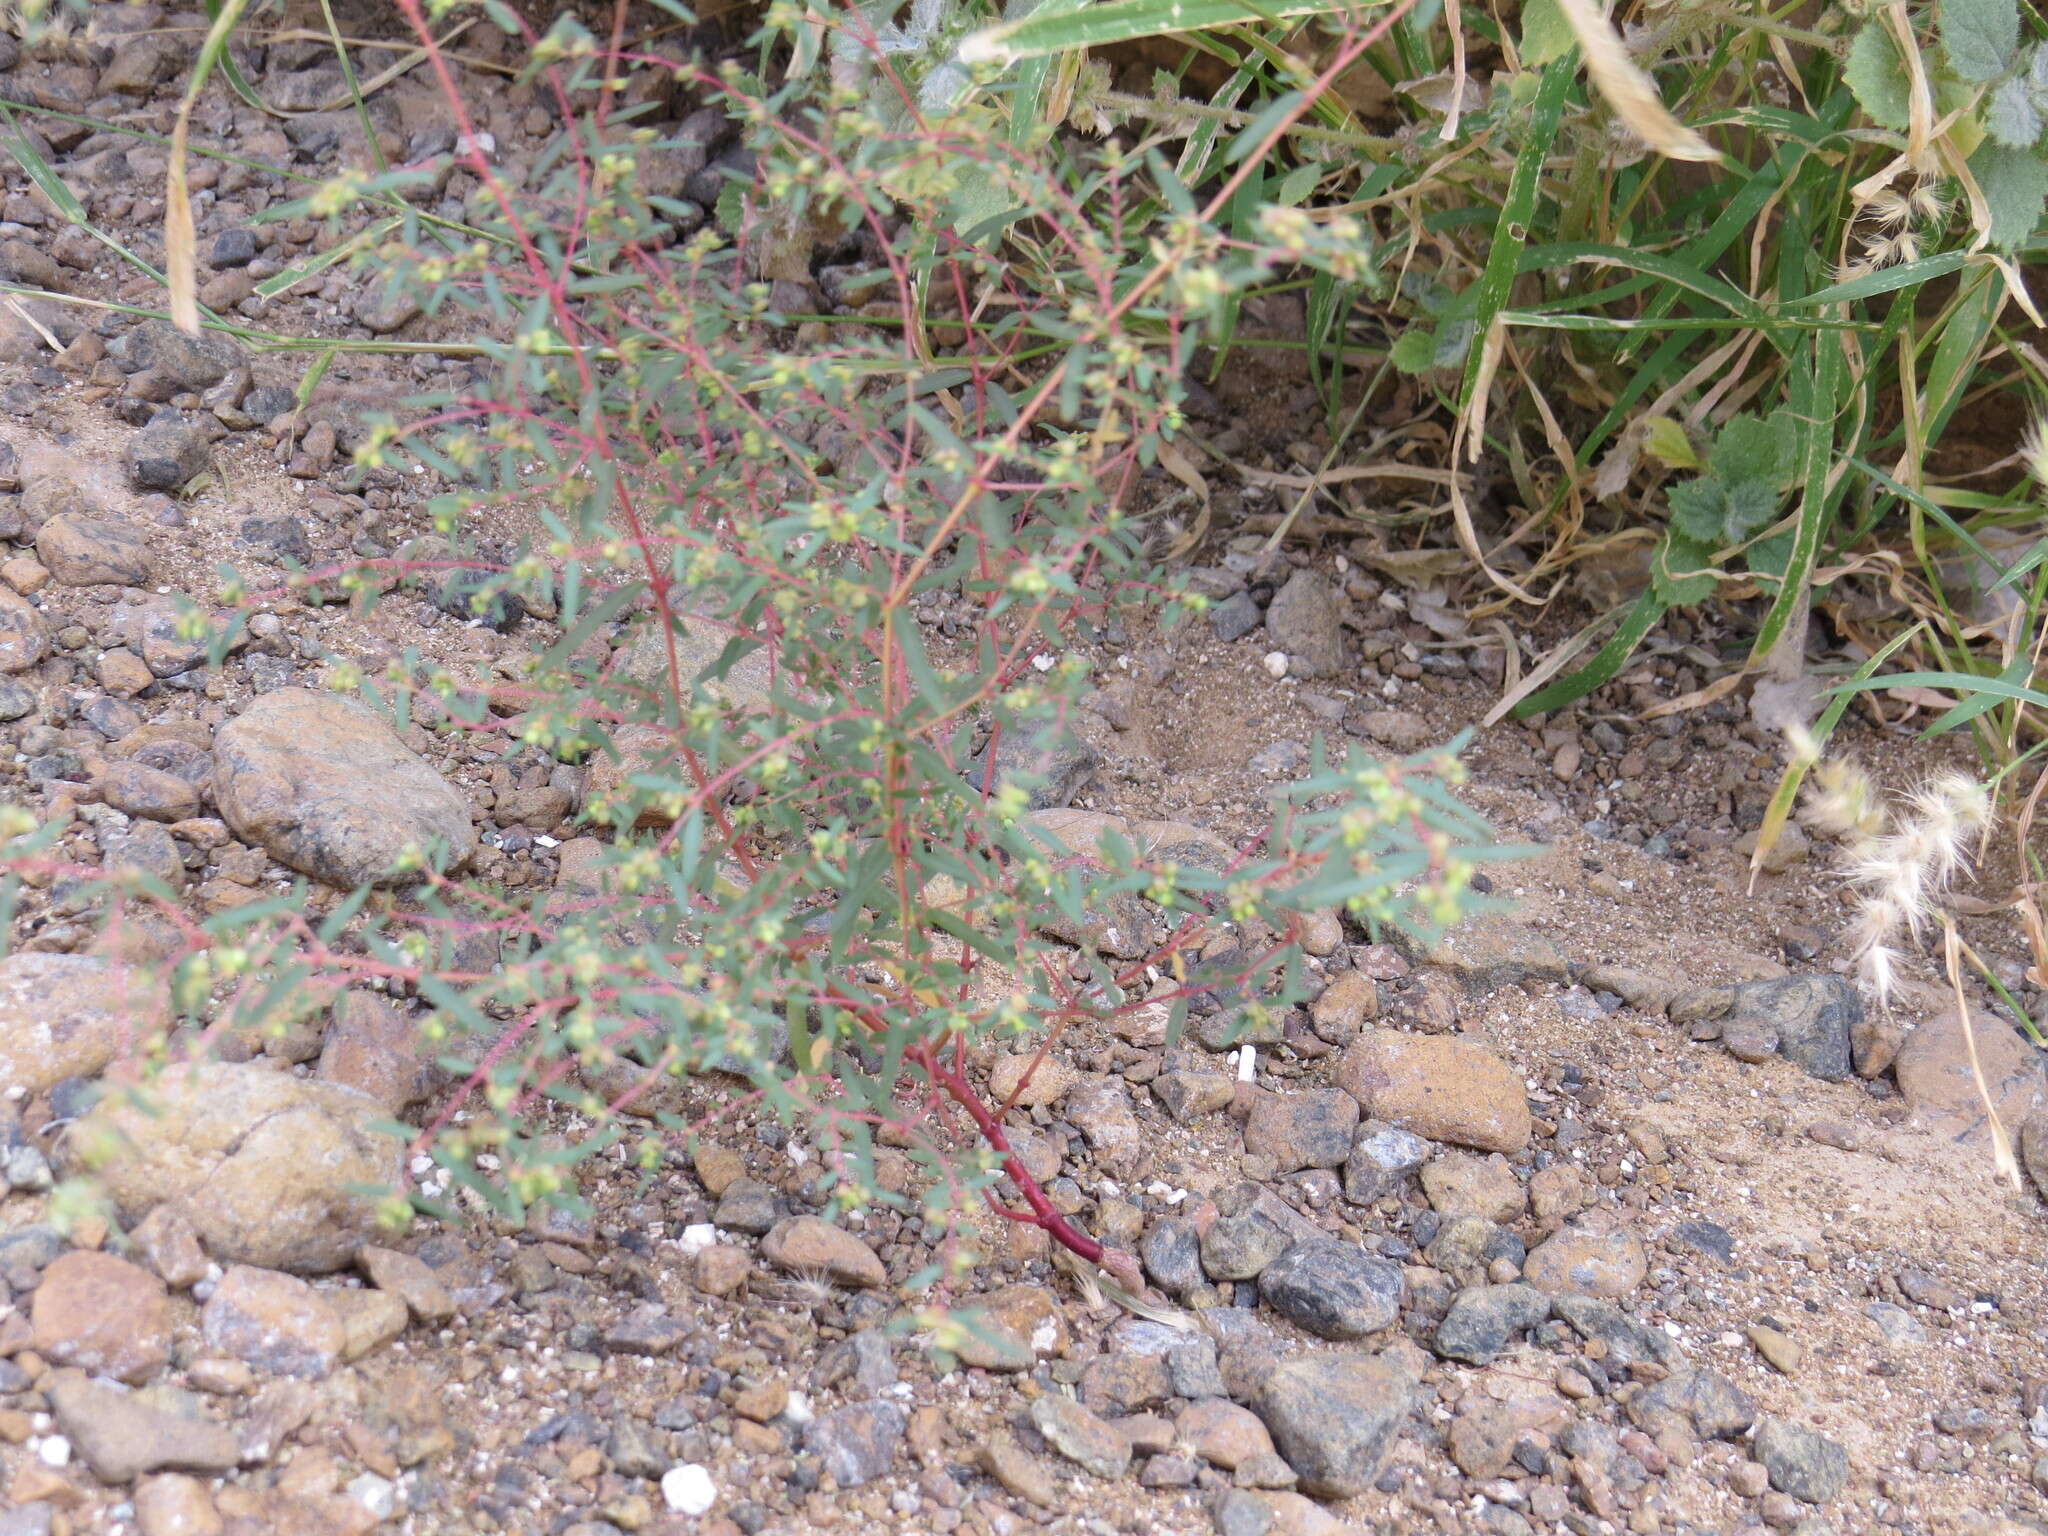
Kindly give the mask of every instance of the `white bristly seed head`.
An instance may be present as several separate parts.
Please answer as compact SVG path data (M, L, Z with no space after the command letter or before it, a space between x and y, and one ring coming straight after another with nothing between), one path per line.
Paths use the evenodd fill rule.
M1854 953L1862 986L1875 1003L1886 1007L1896 984L1899 954L1896 942L1902 932L1917 941L1937 913L1939 901L1970 862L1970 842L1990 821L1990 801L1984 787L1965 773L1942 773L1913 788L1897 807L1885 807L1866 773L1857 765L1839 760L1817 764L1807 813L1814 826L1843 838L1845 874L1860 894L1860 907L1853 930Z

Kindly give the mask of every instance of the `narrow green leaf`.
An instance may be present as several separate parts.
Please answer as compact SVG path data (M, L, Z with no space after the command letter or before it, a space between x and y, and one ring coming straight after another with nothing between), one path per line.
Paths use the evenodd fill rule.
M1507 305L1518 271L1537 202L1543 166L1556 138L1563 107L1577 70L1576 51L1545 67L1496 225L1486 265L1475 292L1474 335L1485 336L1496 315ZM1459 396L1460 416L1469 406L1477 383L1484 349L1476 345L1468 351Z
M1835 459L1835 424L1848 371L1842 346L1829 337L1815 337L1806 346L1815 355L1811 368L1795 368L1789 405L1794 416L1807 421L1806 450L1801 471L1802 494L1794 540L1777 596L1761 627L1751 650L1752 664L1761 664L1770 654L1798 610L1809 600L1808 585L1819 554L1823 534L1832 517L1836 488L1841 482L1830 475Z
M1917 286L1955 272L1970 264L1973 258L1968 251L1953 251L1890 267L1850 280L1833 284L1801 297L1782 301L1780 308L1802 308L1829 303L1854 301Z
M1983 692L2048 709L2048 693L2001 678L1946 671L1889 674L1839 685L1841 691L1850 692L1876 688L1923 687L1965 692Z
M1517 719L1562 708L1601 686L1616 676L1636 647L1666 611L1666 604L1651 590L1642 593L1620 627L1586 666L1518 703L1512 712Z
M959 56L966 63L1005 63L1078 49L1103 47L1122 42L1251 23L1272 24L1353 10L1348 0L1275 0L1269 5L1250 0L1109 0L1078 11L1041 12L973 34L960 45Z

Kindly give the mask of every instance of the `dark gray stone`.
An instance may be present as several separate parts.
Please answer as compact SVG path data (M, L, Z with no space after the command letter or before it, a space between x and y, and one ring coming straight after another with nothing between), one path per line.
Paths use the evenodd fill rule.
M254 516L244 519L238 530L242 541L264 551L270 556L303 564L310 560L312 553L310 537L302 521L287 514Z
M1675 1415L1702 1439L1734 1438L1748 1431L1757 1419L1756 1403L1726 1378L1708 1369L1680 1371L1639 1393L1627 1405L1632 1422L1653 1435L1660 1423Z
M1775 1033L1778 1052L1812 1075L1827 1081L1845 1081L1852 1073L1851 1029L1863 1019L1860 996L1846 978L1834 975L1803 975L1736 986L1729 1022L1724 1025L1724 1042L1731 1024L1745 1027L1745 1032Z
M1170 1347L1165 1353L1174 1395L1191 1400L1207 1397L1228 1396L1228 1388L1221 1373L1216 1341L1207 1337L1196 1337L1185 1343Z
M1290 1235L1276 1222L1262 1211L1248 1210L1240 1214L1218 1216L1199 1240L1202 1265L1212 1279L1235 1281L1255 1279L1290 1247Z
M129 481L139 491L176 491L206 468L209 456L207 438L198 426L172 418L153 422L131 437L124 458Z
M975 790L994 794L1013 783L1027 791L1029 810L1064 808L1093 777L1100 762L1099 753L1071 734L1046 725L1033 731L1007 727L998 734L993 751L984 750L974 761L966 777Z
M38 1222L0 1236L0 1271L11 1271L17 1268L39 1271L49 1266L64 1252L65 1240L54 1226Z
M1611 1303L1575 1293L1554 1294L1551 1303L1553 1314L1570 1325L1583 1339L1601 1339L1607 1346L1609 1363L1622 1368L1646 1361L1675 1368L1684 1360L1677 1343L1661 1330L1642 1324Z
M166 320L146 320L110 344L109 351L121 364L135 371L147 370L184 391L202 391L217 383L233 369L248 366L248 355L238 342L218 332L207 331L191 337Z
M1294 1245L1258 1275L1261 1295L1274 1310L1316 1336L1333 1340L1355 1340L1392 1326L1398 1320L1405 1287L1400 1268L1359 1248L1332 1238Z
M765 1183L748 1177L741 1177L732 1182L721 1197L712 1219L717 1227L755 1236L765 1235L781 1216L776 1191Z
M642 1419L626 1416L615 1421L608 1438L605 1452L613 1470L623 1476L649 1479L660 1478L673 1463L668 1434Z
M1233 1488L1222 1491L1212 1506L1212 1518L1217 1536L1269 1536L1275 1522L1275 1516L1268 1505L1251 1492L1243 1489Z
M1846 1482L1849 1463L1847 1449L1816 1431L1784 1419L1768 1417L1759 1423L1752 1446L1754 1456L1766 1468L1773 1488L1810 1504L1824 1504L1839 1496Z
M1726 1228L1717 1223L1702 1219L1690 1219L1676 1223L1668 1235L1670 1241L1685 1249L1718 1259L1723 1264L1732 1265L1734 1261L1735 1239Z
M1551 1298L1531 1285L1517 1284L1473 1286L1459 1292L1438 1328L1433 1345L1438 1355L1483 1367L1497 1357L1515 1337L1542 1323L1551 1313Z
M1200 1246L1193 1228L1186 1223L1169 1219L1157 1222L1143 1240L1140 1255L1146 1274L1166 1293L1177 1296L1204 1282Z
M1432 1148L1423 1137L1383 1122L1369 1120L1358 1127L1351 1151L1343 1167L1346 1198L1363 1205L1400 1191L1430 1157Z
M1240 590L1210 608L1207 615L1213 633L1218 640L1227 643L1236 641L1257 628L1263 621L1262 613L1248 592Z
M258 250L257 241L253 231L242 227L234 227L223 231L215 238L209 258L212 266L218 270L229 270L248 266L256 257Z

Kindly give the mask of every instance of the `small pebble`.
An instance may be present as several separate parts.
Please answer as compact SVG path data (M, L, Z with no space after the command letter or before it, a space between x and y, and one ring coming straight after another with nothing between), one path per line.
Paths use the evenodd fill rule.
M702 1515L711 1509L717 1498L717 1489L708 1470L698 1464L683 1464L674 1467L664 1474L660 1484L665 1504L673 1512L692 1517Z

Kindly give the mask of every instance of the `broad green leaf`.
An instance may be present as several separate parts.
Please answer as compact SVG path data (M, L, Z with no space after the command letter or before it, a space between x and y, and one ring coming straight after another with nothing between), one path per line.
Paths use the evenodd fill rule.
M2048 164L2033 151L2013 148L1987 141L1970 157L1969 166L1990 208L1991 220L1988 237L1992 245L2008 250L2017 248L2030 237L2041 218L2044 203L2048 203Z
M1674 530L1667 534L1653 561L1652 589L1660 607L1682 607L1702 602L1711 595L1717 583L1710 559L1710 548L1683 537Z
M1403 373L1415 374L1424 373L1436 365L1437 338L1433 328L1417 326L1404 331L1395 341L1389 355L1394 366Z
M1789 529L1755 541L1747 546L1744 557L1751 572L1759 576L1781 580L1792 555L1794 543L1794 531Z
M1844 68L1843 79L1870 118L1883 127L1902 132L1910 125L1909 77L1887 28L1875 19L1864 24L1852 42Z
M1711 546L1720 539L1727 519L1727 494L1725 484L1710 474L1671 487L1667 495L1671 529L1674 535L1704 546Z
M1728 488L1726 516L1722 535L1727 544L1736 544L1750 538L1777 517L1782 495L1776 483L1760 479L1746 479L1731 483Z
M1990 81L2004 72L2013 59L2019 44L2019 13L2017 0L1942 0L1939 11L1939 32L1953 70L1965 80L1979 85Z
M1312 161L1294 169L1283 178L1275 195L1275 201L1281 206L1291 207L1299 204L1309 196L1328 169L1324 164Z
M1991 139L2004 146L2023 149L2032 147L2040 136L2045 121L2025 76L2016 76L2002 82L1995 90L1986 105L1985 126Z
M1538 69L1560 58L1576 44L1576 38L1555 0L1525 0L1522 10L1521 62L1524 69Z
M1708 460L1715 474L1731 485L1746 480L1763 482L1774 487L1789 483L1797 469L1800 442L1798 421L1782 409L1762 418L1746 413L1735 416L1721 429Z
M1141 39L1239 25L1266 24L1350 10L1347 0L1280 0L1268 6L1249 0L1110 0L1077 12L1039 13L974 34L962 42L958 56L966 63L1002 63Z

